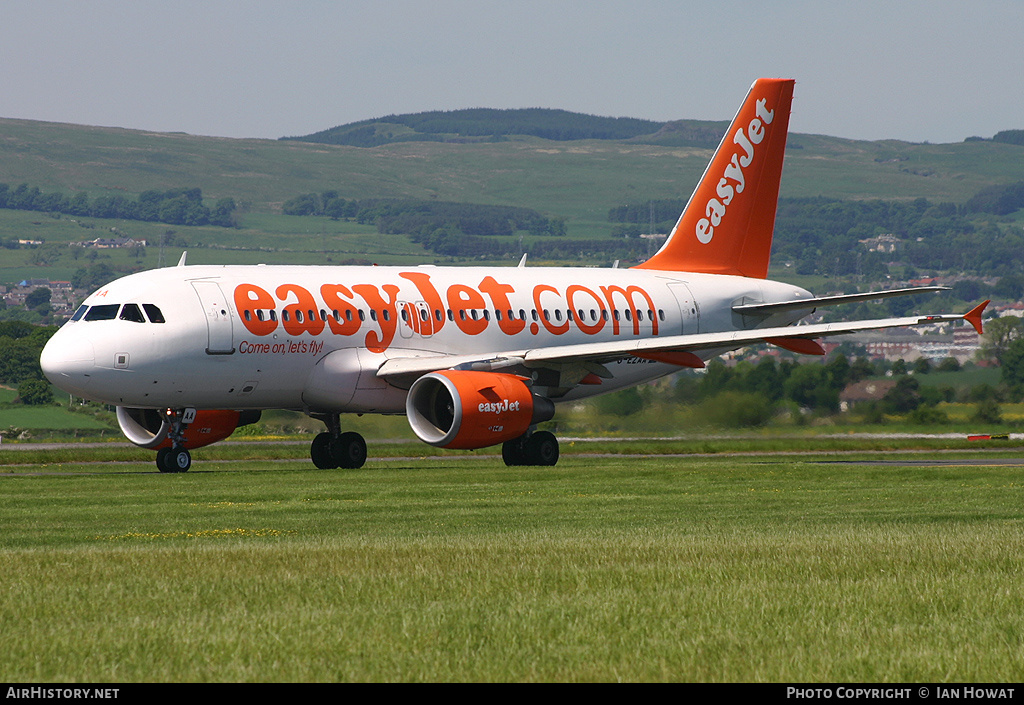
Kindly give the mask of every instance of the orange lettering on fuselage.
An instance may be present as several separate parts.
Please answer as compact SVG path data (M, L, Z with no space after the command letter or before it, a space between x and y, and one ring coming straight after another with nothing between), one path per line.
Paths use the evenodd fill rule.
M455 324L465 333L469 335L476 335L483 332L489 322L483 318L483 310L486 306L486 302L481 294L467 285L455 284L448 288L447 296L449 307L453 311Z
M309 291L297 285L291 284L285 284L278 287L275 293L278 299L284 302L290 294L294 294L297 300L296 304L285 306L282 321L284 328L289 335L297 336L306 333L314 336L318 335L323 331L325 323L317 314L317 305Z
M268 335L276 329L278 322L267 317L264 321L255 316L250 311L272 310L276 309L276 301L269 293L260 287L250 284L241 284L234 290L234 301L236 310L242 315L242 323L252 334L261 336Z
M369 351L378 353L383 352L390 346L396 332L398 319L396 303L399 290L398 285L386 284L381 287L390 297L390 301L385 300L381 295L376 286L367 284L359 284L352 287L353 291L360 295L377 314L377 320L381 329L381 336L375 331L368 332L365 338L365 346Z
M319 290L326 306L331 312L328 317L328 324L333 334L347 336L355 334L359 329L361 324L358 314L358 309L345 299L351 300L353 296L352 292L344 285L336 284L323 284Z
M649 311L653 312L655 308L653 301L647 292L638 286L631 285L624 289L618 286L600 286L606 297L609 307L614 311L616 307L614 301L614 295L619 294L625 298L627 307L625 311L631 314L634 336L639 334L640 319L638 312L643 310L634 305L633 294L639 293L646 301ZM652 334L658 335L658 316L652 316ZM619 331L619 322L617 318L613 318L613 334L617 335Z
M328 326L333 335L351 336L360 331L366 316L354 300L358 295L369 308L369 317L380 329L366 332L364 344L371 352L382 353L392 345L401 317L414 332L427 336L435 334L446 324L446 311L463 334L479 335L489 327L492 309L498 327L505 335L514 336L526 330L526 321L514 315L514 306L510 297L516 293L515 288L488 275L475 287L459 283L450 285L442 296L432 282L429 274L421 272L401 272L399 276L411 282L418 291L417 304L403 302L403 318L398 311L400 287L394 284L357 284L350 286L326 283L318 290L327 310L321 311L313 294L305 287L295 284L281 284L273 295L258 285L246 283L235 286L234 303L244 327L253 335L265 336L274 332L280 323L290 336L321 335ZM533 305L545 330L555 336L569 332L571 321L585 335L597 335L611 319L613 336L620 334L616 303L623 305L634 335L639 335L644 310L649 310L653 335L658 335L659 323L652 297L640 286L600 286L600 293L580 284L571 284L562 292L551 284L536 284L532 290ZM284 303L280 322L274 311ZM534 322L529 330L535 335L539 330Z
M570 327L567 319L563 324L556 325L549 320L550 314L548 309L544 308L541 302L541 294L545 292L553 292L557 297L558 293L557 288L544 284L534 286L534 301L536 309L540 315L540 319L545 328L553 334L558 335L566 333ZM557 306L558 315L560 318L561 312L561 307Z
M415 316L416 312L414 306L410 311L413 330L422 335L434 335L443 328L445 321L444 311L445 307L436 289L430 281L430 276L422 272L402 272L399 276L413 282L423 300L429 309L427 321Z
M511 317L512 307L507 295L513 293L515 288L508 284L502 284L498 282L491 276L487 276L480 282L479 289L489 297L496 312L496 316L499 327L505 335L514 335L522 331L526 325L525 321Z
M566 300L570 309L576 311L576 322L581 331L589 335L593 335L599 332L606 323L607 311L601 298L593 291L581 285L570 285L566 290ZM585 322L585 309L577 302L575 297L577 293L582 293L592 298L598 308L593 310L597 315L597 322L589 324Z

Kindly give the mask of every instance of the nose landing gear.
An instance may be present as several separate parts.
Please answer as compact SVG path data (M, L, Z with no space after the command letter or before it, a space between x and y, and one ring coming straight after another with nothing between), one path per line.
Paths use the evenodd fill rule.
M189 451L184 448L164 448L158 451L156 461L159 471L167 473L187 472L191 466L191 457Z
M191 466L191 454L184 446L186 439L184 434L188 425L195 420L196 410L192 408L181 410L167 409L165 413L171 425L167 438L171 441L171 447L160 449L157 453L156 464L161 473L174 473L187 472Z

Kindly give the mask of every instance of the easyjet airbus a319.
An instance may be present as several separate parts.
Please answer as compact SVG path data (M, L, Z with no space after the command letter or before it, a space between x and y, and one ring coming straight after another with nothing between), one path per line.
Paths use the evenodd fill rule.
M472 449L500 445L508 465L554 465L559 455L557 438L536 426L554 416L557 402L576 400L656 379L685 367L701 368L709 358L740 347L764 342L802 353L823 354L815 338L857 331L966 319L980 332L982 304L969 313L797 326L792 325L820 306L927 291L936 287L817 298L802 288L766 279L794 85L793 80L759 79L751 88L665 245L645 263L629 269L545 268L515 267L176 266L127 276L95 291L41 352L42 370L53 383L71 394L115 405L120 427L131 442L156 451L161 472L187 471L192 463L189 450L221 440L268 409L298 409L324 422L327 430L313 439L310 458L318 468L361 467L367 448L361 435L344 429L340 416L355 413L405 414L417 438L443 448Z

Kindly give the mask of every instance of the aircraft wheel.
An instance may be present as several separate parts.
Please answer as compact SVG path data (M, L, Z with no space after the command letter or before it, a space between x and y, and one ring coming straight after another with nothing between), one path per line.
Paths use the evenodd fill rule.
M182 449L172 450L168 457L168 461L174 465L176 469L175 472L188 472L191 466L191 457L189 451L183 448Z
M159 472L164 473L175 472L167 463L167 456L171 450L170 448L162 448L157 451L156 462Z
M166 450L162 457L162 462L161 471L172 473L187 472L191 466L191 458L189 450L182 448ZM158 452L158 460L161 456Z
M323 432L317 435L312 442L310 452L312 461L317 468L322 469L332 469L338 467L338 462L334 459L331 449L331 443L332 439L330 433Z
M502 458L507 466L512 467L526 465L525 440L522 436L502 443Z
M527 440L525 450L527 464L541 466L553 466L557 463L559 456L559 447L557 439L552 433L545 431L539 431L532 434Z
M333 460L337 463L337 467L349 469L361 468L365 462L367 455L366 443L360 434L353 432L347 432L341 434L337 439L332 441L330 445L330 453Z

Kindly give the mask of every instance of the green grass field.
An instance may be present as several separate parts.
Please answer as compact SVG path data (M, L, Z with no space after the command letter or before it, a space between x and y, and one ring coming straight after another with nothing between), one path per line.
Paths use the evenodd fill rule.
M305 462L206 459L185 475L157 475L149 462L54 463L3 468L1 521L0 680L37 682L284 681L1019 681L1024 675L1024 486L1019 459L1024 451L1003 441L986 450L910 453L745 454L637 457L575 454L569 445L555 469L507 468L493 455L377 459L359 471L316 471ZM971 456L993 465L920 465Z

